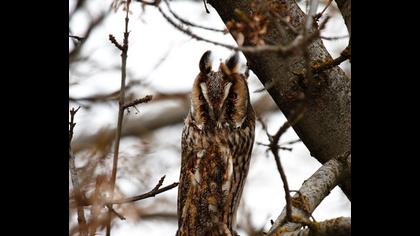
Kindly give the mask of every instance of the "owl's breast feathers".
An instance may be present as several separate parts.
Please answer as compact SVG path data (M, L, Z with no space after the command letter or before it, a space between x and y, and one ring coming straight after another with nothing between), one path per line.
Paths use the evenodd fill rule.
M228 229L232 232L232 225L234 224L236 212L249 166L249 161L254 139L255 118L252 110L252 115L246 118L243 125L238 128L229 125L196 127L190 114L186 119L182 137L182 159L178 201L178 214L182 214L179 223L179 227L188 229L185 235L206 235L208 230L217 226L216 225L225 224ZM206 225L206 228L196 228L200 226ZM184 224L188 224L188 227L180 227Z

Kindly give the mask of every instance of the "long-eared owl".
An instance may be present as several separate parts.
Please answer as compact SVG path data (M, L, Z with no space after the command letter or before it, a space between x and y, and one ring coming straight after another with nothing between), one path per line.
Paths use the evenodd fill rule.
M178 236L234 235L233 230L236 223L236 214L242 193L249 166L254 139L255 125L255 114L251 105L246 77L237 71L239 56L237 52L224 62L220 63L218 71L212 71L210 55L211 51L207 51L202 56L199 63L200 72L194 82L191 95L191 107L186 119L182 135L182 157L178 196Z

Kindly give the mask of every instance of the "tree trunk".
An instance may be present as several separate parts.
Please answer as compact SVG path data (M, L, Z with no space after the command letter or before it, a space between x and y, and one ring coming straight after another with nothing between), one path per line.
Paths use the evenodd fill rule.
M312 156L322 163L350 151L351 99L351 81L340 68L336 66L321 73L316 77L309 78L311 81L298 81L296 74L303 72L306 67L305 58L302 53L297 53L284 57L272 52L262 52L258 53L245 53L250 68L255 73L286 117L290 120L294 113L304 104L306 109L303 117L292 127L310 151ZM232 19L240 21L234 14L235 8L248 16L257 11L251 7L253 0L232 1L209 0L208 2L215 8L222 19L226 23ZM290 0L269 1L278 7L280 16L290 16L290 23L296 28L302 26L305 19L305 15L294 1ZM281 31L274 23L278 21L277 17L270 14L266 37L271 42L277 42L285 46L294 40L295 34L288 30ZM320 39L315 39L307 48L311 64L321 64L332 59ZM339 185L351 201L350 178ZM244 45L253 45L245 40ZM311 30L316 29L316 23Z

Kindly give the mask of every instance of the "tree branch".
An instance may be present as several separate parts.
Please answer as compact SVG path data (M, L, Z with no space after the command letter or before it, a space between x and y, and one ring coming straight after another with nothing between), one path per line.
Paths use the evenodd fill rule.
M310 87L303 87L295 81L296 75L292 72L299 71L304 71L306 63L302 54L291 54L287 57L280 57L276 54L267 51L256 54L245 51L244 54L251 69L257 76L288 120L292 114L302 103L306 104L307 110L301 121L292 127L313 156L321 163L325 163L331 158L350 150L351 118L351 91L350 80L338 66L326 71L313 80ZM252 4L253 0L233 1L209 0L209 2L218 12L225 24L232 20L239 20L233 13L235 9L251 16L256 10ZM294 0L287 0L283 1L272 1L281 16L288 16L293 27L302 29L304 25L305 15ZM321 39L317 39L309 40L307 44L299 44L298 48L300 52L302 46L307 47L310 62L333 60L322 43ZM268 24L265 37L274 42L281 42L287 45L296 41L296 35L288 30L282 33L273 25ZM350 179L340 185L347 197L351 200L351 192ZM312 35L318 31L315 21L308 35ZM278 17L270 15L267 20L274 23ZM251 42L245 41L243 45L250 45Z
M146 103L152 100L153 96L151 95L146 95L145 97L138 99L135 100L129 103L124 105L123 108L124 109L126 109L133 106L133 107L137 105L142 103Z
M142 200L147 198L154 197L159 194L165 192L178 186L179 183L175 182L171 184L161 188L161 186L166 176L163 176L159 181L157 185L150 191L149 192L138 195L131 197L120 199L110 200L103 203L104 206L110 206L114 204L121 204L134 202ZM85 206L89 206L93 204L95 202L90 199L84 199L86 200L80 202L80 205Z
M71 149L71 141L73 137L73 130L76 124L75 122L74 124L74 117L77 112L80 108L79 106L76 110L73 107L70 111L71 119L69 123L70 126L69 131L69 166L73 188L73 190L75 194L75 198L77 206L77 211L79 228L79 232L81 236L87 236L88 231L83 207L79 204L78 203L83 199L82 194L80 190L80 186L75 165L75 157Z
M119 101L119 109L118 114L117 127L115 136L114 153L110 185L111 190L110 197L112 200L114 191L115 185L118 166L118 160L120 139L121 137L122 123L124 115L125 94L126 76L126 67L128 47L128 40L129 34L128 29L129 17L128 17L131 0L126 0L126 7L125 28L123 44L122 46L118 44L114 37L110 34L110 41L118 48L122 51L121 56L122 61L121 72L121 85ZM106 225L106 236L110 236L111 228L112 212L110 209L108 212L108 221ZM112 210L112 203L110 206Z
M290 191L289 188L288 181L281 163L279 153L279 149L285 149L278 145L280 138L288 129L292 125L298 122L302 117L305 110L304 109L300 109L299 113L296 114L291 122L286 121L279 129L276 134L272 136L268 133L267 128L263 121L260 119L258 119L267 135L269 140L269 144L267 145L271 151L274 157L278 171L280 175L282 180L285 193L286 205L286 219L290 221L292 220L292 215Z
M283 210L272 226L268 233L269 236L282 232L288 232L296 230L303 225L295 222L307 222L310 215L327 195L328 196L331 190L344 179L348 177L349 169L348 163L351 158L350 154L346 153L341 156L331 159L321 167L308 179L304 182L299 191L299 192L292 197L292 216L293 222L287 221L286 214L286 209Z
M139 195L123 199L115 200L111 201L110 204L120 204L138 201L144 199L152 197L155 197L156 195L169 190L178 186L179 183L176 182L162 188L160 188L162 184L165 177L164 175L160 180L158 184L150 191L146 193Z
M347 236L351 235L351 218L347 217L340 217L328 220L312 224L309 228L294 231L290 232L283 232L280 236Z
M159 5L155 5L158 9L162 16L173 26L180 31L188 35L197 40L202 41L227 48L228 49L236 51L241 51L245 53L249 53L256 54L264 52L273 52L277 53L282 56L287 56L299 52L298 49L309 44L317 38L318 38L320 34L320 30L323 29L329 18L326 18L320 25L319 30L318 29L313 32L305 37L296 37L294 41L287 45L278 44L276 45L271 45L249 46L235 46L214 41L204 38L196 34L173 21L162 9Z
M190 105L185 94L175 95L180 101L173 106L155 110L148 114L148 116L135 117L131 119L127 119L125 122L121 132L121 137L133 136L140 137L157 129L182 123L188 113ZM73 149L76 153L84 149L95 147L95 143L99 140L104 140L105 143L110 143L114 140L115 128L110 129L106 129L91 135L82 134L78 136L78 138L73 141ZM274 111L279 109L277 107L272 101L270 97L265 95L253 103L254 110L258 114ZM158 94L154 97L153 102L160 99L166 99L165 95L160 95ZM156 104L157 107L161 106L160 104Z
M173 16L174 17L181 22L186 25L193 26L191 27L199 28L207 30L216 32L227 33L227 29L224 30L216 29L204 26L198 25L189 21L186 20L177 15L171 8L169 3L168 0L164 0L165 4L166 4L169 11Z

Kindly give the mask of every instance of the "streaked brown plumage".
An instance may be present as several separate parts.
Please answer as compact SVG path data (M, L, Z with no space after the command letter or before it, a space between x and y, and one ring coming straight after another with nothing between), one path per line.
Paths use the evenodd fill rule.
M178 236L225 235L234 235L233 229L236 223L236 213L249 167L250 158L254 140L255 120L255 115L250 103L248 88L245 76L237 72L238 54L233 55L225 63L221 63L218 71L211 71L210 50L202 55L199 65L200 72L195 80L192 90L190 111L186 118L182 136L182 155L180 179L178 198Z

